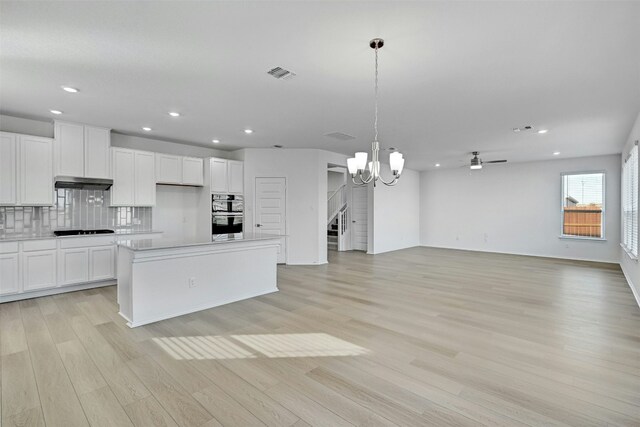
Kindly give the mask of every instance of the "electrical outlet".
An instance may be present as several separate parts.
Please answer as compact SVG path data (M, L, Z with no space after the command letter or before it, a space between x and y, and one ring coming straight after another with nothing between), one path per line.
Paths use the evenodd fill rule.
M188 283L189 281L189 288L192 288L196 286L196 281L195 277L190 277Z

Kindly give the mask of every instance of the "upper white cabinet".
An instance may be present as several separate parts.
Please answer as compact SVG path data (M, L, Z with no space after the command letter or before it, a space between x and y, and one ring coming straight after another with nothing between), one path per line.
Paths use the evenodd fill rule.
M239 161L221 159L217 158L210 158L210 187L212 193L220 193L243 194L243 162Z
M23 205L30 206L53 205L53 160L52 149L53 141L49 138L38 137L4 132L0 132L0 205L19 206Z
M182 157L182 185L203 186L204 184L204 162L202 158Z
M155 157L156 167L156 182L159 184L183 185L196 186L202 186L204 182L203 173L203 159L199 158L195 158L156 153Z
M234 161L230 160L228 163L228 192L234 194L243 194L243 162L239 161Z
M55 136L55 173L59 176L66 176L96 178L110 178L109 156L110 142L110 129L65 122L56 121L54 130Z
M119 148L112 148L112 169L113 185L111 188L111 206L151 206L155 205L156 196L155 161L154 153L150 152Z
M19 204L28 206L49 205L53 205L53 141L49 138L21 135L18 136L19 158L19 180L18 184L19 192Z
M17 205L17 181L18 177L17 172L17 134L4 133L0 133L0 205Z
M84 150L85 177L90 178L111 178L110 159L111 132L110 129L86 126L84 128L84 139L85 143Z

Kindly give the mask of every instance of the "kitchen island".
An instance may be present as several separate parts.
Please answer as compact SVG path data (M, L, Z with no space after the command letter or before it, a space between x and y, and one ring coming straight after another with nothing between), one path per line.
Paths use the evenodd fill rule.
M128 321L127 326L134 327L277 291L277 255L281 236L245 233L242 237L223 241L204 241L196 239L177 240L164 238L156 239L135 239L119 242L117 276L119 313Z

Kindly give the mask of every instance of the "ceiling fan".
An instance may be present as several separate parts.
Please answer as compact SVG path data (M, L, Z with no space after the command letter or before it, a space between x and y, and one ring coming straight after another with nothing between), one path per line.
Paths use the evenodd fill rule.
M483 164L501 163L505 163L508 161L505 159L500 160L482 161L482 159L478 157L479 155L479 151L475 151L471 153L474 157L471 159L470 164L470 169L474 170L478 169L482 169Z

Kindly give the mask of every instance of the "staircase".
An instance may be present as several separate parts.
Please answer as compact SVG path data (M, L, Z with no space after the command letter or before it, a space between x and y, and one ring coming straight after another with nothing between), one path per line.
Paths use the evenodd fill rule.
M339 241L339 230L338 217L337 217L328 225L327 234L328 249L337 251L339 249L338 245Z
M327 214L327 219L328 223L327 228L327 232L328 250L344 250L345 244L345 234L347 230L347 202L346 185L343 185L335 191L328 193Z

